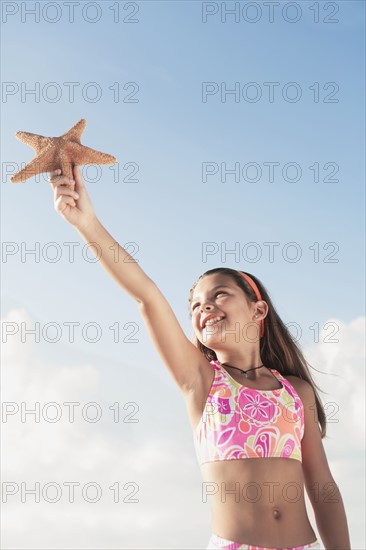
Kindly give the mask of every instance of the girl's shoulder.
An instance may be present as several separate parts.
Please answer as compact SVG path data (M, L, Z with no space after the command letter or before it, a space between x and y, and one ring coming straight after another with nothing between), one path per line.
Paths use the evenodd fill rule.
M311 384L305 380L293 375L289 375L285 374L287 375L283 375L285 379L289 381L296 391L303 402L304 406L307 403L314 401L314 396L315 396L313 388Z

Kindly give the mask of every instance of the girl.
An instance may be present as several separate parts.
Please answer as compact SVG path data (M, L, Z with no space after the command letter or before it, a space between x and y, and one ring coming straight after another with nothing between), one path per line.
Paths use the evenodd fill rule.
M160 356L184 396L193 432L195 447L203 478L203 492L211 495L213 513L212 534L207 548L239 550L284 549L300 550L320 548L306 511L304 496L304 484L312 505L319 533L326 549L350 550L350 540L342 497L330 471L322 442L326 434L326 418L312 378L303 355L278 315L265 288L256 277L236 270L223 268L213 269L203 274L190 290L189 308L196 341L194 345L185 335L168 303L156 285L144 272L136 261L121 247L116 262L114 240L97 218L77 165L73 170L74 180L69 179L58 170L50 173L49 180L54 190L55 209L65 220L74 226L86 243L97 242L102 252L100 262L110 276L135 299L150 335Z

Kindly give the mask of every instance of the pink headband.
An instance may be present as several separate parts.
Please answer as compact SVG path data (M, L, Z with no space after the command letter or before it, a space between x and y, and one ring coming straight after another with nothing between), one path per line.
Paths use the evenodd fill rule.
M256 284L250 276L243 272L239 271L238 271L245 279L249 284L253 290L256 296L258 301L262 300L262 298L259 290ZM262 338L264 334L264 319L262 319L261 322L261 326L260 337Z

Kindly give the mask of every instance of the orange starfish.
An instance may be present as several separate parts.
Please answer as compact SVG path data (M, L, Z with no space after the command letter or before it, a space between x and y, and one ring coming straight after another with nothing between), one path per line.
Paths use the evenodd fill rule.
M113 164L117 161L114 156L94 150L81 144L80 139L86 125L86 119L81 119L72 128L62 135L58 137L45 137L41 135L25 132L16 132L16 138L32 147L36 153L36 157L21 170L11 177L11 182L16 183L24 181L29 178L38 174L55 170L60 168L62 174L73 180L73 165L101 164Z

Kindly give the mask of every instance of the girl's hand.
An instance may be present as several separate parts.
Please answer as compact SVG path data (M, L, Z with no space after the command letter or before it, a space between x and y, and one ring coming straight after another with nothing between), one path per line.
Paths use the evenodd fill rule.
M96 218L93 206L89 197L78 166L74 166L73 172L74 176L74 181L61 174L61 170L59 169L49 173L48 179L54 190L54 206L56 211L68 222L80 230L86 227L92 221Z

